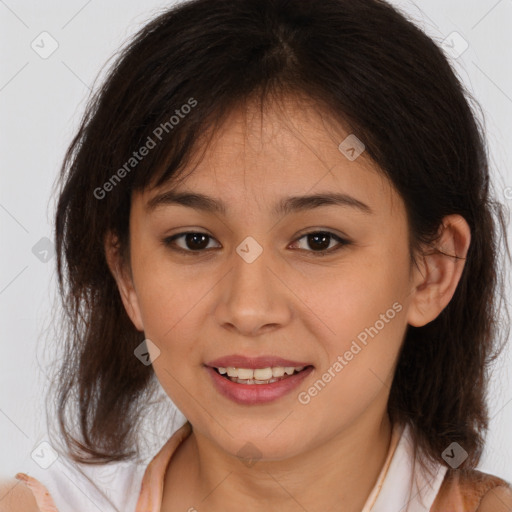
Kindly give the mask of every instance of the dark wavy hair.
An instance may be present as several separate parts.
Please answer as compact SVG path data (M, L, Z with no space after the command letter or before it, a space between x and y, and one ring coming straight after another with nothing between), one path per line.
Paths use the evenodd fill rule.
M90 99L78 131L67 151L58 181L60 185L55 219L58 281L64 314L63 353L54 377L59 434L74 461L93 464L131 459L138 453L137 424L158 384L152 366L142 365L133 352L144 338L129 319L106 261L104 245L107 232L116 233L125 263L129 264L129 221L131 194L180 178L188 163L235 108L247 106L249 101L265 103L293 95L311 100L323 114L349 127L365 145L367 154L390 180L405 203L409 224L411 263L425 250L432 250L443 216L459 213L471 227L471 242L462 275L452 300L436 319L422 327L408 326L399 357L387 408L392 421L410 425L415 442L426 462L445 463L440 454L455 440L470 454L462 468L475 467L480 459L488 423L487 392L490 364L501 351L499 314L504 297L500 261L501 233L506 231L503 205L492 198L484 130L469 102L477 104L456 75L439 45L402 13L383 0L191 0L171 7L144 26L117 57L102 85ZM129 160L151 139L155 144L143 159ZM76 418L76 432L68 423Z

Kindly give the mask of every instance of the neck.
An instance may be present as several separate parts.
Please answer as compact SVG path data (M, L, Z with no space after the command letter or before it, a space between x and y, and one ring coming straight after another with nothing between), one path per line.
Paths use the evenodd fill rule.
M344 512L359 512L363 507L372 489L375 485L389 450L392 428L388 416L384 412L379 422L372 418L355 423L339 432L327 441L295 457L282 460L260 460L250 467L241 463L239 459L225 452L209 439L193 431L172 459L174 469L181 468L178 472L168 469L162 511L176 509L163 507L169 503L176 503L170 497L182 493L184 510L191 510L205 508L212 512L231 510L259 511L267 509L285 511L307 510L313 512L323 510L338 510L342 502Z

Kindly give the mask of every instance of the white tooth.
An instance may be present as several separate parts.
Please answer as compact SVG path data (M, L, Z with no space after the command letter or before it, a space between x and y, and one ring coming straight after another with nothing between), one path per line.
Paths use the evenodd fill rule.
M232 367L227 367L226 369L228 377L236 377L238 376L238 372L236 368Z
M266 379L268 380L247 379L243 379L233 378L232 381L239 384L250 385L261 385L273 383L278 381L281 379L276 378Z
M294 373L295 368L293 367L285 367L284 370L286 374L291 375Z
M260 380L268 380L272 378L273 374L271 366L266 368L260 369L255 369L254 372L254 379Z
M285 372L285 368L283 367L272 367L272 376L275 377L281 377L283 376Z
M227 371L226 368L220 367L219 366L218 370L220 374L226 374Z
M295 367L295 370L298 372L302 371L304 368L304 366L298 366L300 367Z
M243 380L246 379L253 379L254 375L254 370L252 369L238 368L238 378Z

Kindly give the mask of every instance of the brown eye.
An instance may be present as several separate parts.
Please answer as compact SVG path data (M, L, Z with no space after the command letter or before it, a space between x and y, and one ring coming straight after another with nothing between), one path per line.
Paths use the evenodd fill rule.
M312 232L302 235L295 243L303 239L306 239L306 250L310 252L322 254L333 252L350 243L348 241L330 232L324 231L318 231L316 232ZM333 241L337 241L337 247L335 243L334 250L331 244ZM311 249L310 251L307 247Z
M213 237L205 233L197 232L188 232L186 233L181 233L168 238L164 239L164 244L168 246L177 246L178 250L181 250L185 252L204 252L204 249L208 248L208 244L210 240L213 240ZM182 245L176 243L175 240L183 239Z
M331 241L331 236L326 233L319 233L307 235L307 242L312 249L316 251L317 250L322 251L328 249Z
M293 243L296 244L302 239L306 239L306 248L299 248L306 251L320 256L337 251L351 242L327 231L317 231L304 234ZM216 240L206 233L198 232L187 232L180 233L164 239L163 243L175 250L191 254L205 252L213 247L208 247L210 241ZM176 240L182 240L179 245ZM332 242L336 242L333 247Z
M186 247L192 250L200 250L206 248L208 245L208 236L201 233L192 233L185 235L184 239Z

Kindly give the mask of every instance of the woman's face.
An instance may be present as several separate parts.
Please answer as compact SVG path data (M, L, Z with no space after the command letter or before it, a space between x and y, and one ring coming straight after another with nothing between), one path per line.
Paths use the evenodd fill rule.
M169 185L133 196L130 221L132 288L130 314L135 324L161 351L152 363L160 384L197 431L230 454L273 460L297 455L351 428L371 423L378 424L384 415L396 360L408 321L412 285L411 281L407 221L403 201L374 165L348 140L340 151L339 144L349 135L326 125L313 108L289 103L286 116L270 108L262 119L254 110L233 113L195 171L172 190L176 194L197 194L209 198L186 205L156 197L172 189ZM283 374L282 367L306 366L302 371L268 384L231 382L211 367L244 367L238 378L269 379L269 366L276 377ZM317 194L338 196L338 201L305 198ZM167 245L164 240L185 232L200 234L178 237Z

